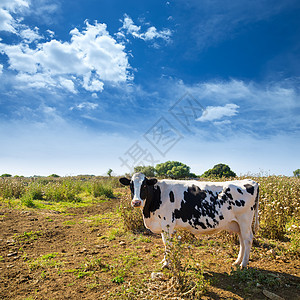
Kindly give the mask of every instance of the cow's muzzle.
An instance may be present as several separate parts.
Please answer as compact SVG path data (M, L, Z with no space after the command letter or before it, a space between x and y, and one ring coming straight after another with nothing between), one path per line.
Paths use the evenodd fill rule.
M131 203L132 207L140 207L142 203L140 200L133 200Z

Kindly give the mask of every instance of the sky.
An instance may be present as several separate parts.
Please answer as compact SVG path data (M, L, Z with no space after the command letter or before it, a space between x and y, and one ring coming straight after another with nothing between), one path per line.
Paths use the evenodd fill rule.
M57 174L63 176L84 174L105 175L110 168L115 175L130 173L136 165L155 165L170 160L180 161L191 167L191 171L199 175L219 163L226 163L236 174L271 174L292 176L294 171L300 167L300 3L296 0L185 0L169 1L73 0L0 0L0 174L6 173L25 176Z

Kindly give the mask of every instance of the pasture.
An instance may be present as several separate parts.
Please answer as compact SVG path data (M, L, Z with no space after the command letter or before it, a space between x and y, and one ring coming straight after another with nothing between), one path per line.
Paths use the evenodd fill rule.
M300 299L300 179L287 177L248 177L260 183L260 203L259 207L260 229L255 238L250 256L249 268L242 270L231 266L237 256L239 250L238 241L235 235L222 233L197 239L187 232L178 232L174 238L170 256L172 267L168 270L160 270L164 249L160 235L153 234L144 228L140 211L130 207L130 190L120 185L117 178L79 176L66 178L0 178L0 299L181 299L277 299Z

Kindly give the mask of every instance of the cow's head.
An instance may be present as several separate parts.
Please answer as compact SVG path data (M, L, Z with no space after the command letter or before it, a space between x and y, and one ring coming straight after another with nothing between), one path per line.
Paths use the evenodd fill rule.
M148 186L152 186L156 184L157 183L157 179L153 178L154 179L147 179L145 175L141 173L136 173L132 176L131 180L126 178L120 178L120 183L124 185L130 185L132 199L131 203L132 207L139 207L143 208L144 207L145 199L146 199Z

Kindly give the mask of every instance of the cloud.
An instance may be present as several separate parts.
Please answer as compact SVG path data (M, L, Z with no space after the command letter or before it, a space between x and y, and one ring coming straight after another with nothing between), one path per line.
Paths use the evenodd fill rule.
M119 20L123 23L123 25L120 29L117 35L120 37L124 37L127 35L131 35L135 38L141 39L145 41L151 41L157 39L161 39L167 42L170 42L172 33L170 29L164 29L159 31L153 26L149 27L146 31L142 32L141 30L141 26L139 26L135 25L132 19L126 13L123 20Z
M39 35L38 30L39 32L39 28L35 27L34 30L27 28L23 30L21 30L20 35L20 36L26 44L27 43L32 43L33 41L37 41L43 38L43 37Z
M65 88L69 91L74 94L78 93L77 92L75 88L74 82L72 80L61 77L60 80L60 82L61 86Z
M13 33L17 32L18 21L11 15L13 14L24 9L29 7L29 2L25 0L1 0L0 7L0 31L5 31Z
M238 105L234 104L227 104L224 106L208 106L203 113L201 117L196 120L197 121L203 122L208 121L213 121L221 119L224 117L231 117L236 115L237 114L237 110L239 107Z
M105 82L115 84L131 80L132 76L129 71L130 67L124 45L120 44L108 33L106 25L95 22L94 25L85 22L85 28L81 31L75 28L70 31L71 39L65 42L54 39L47 42L39 43L35 46L29 46L28 42L42 38L38 34L38 29L32 30L27 29L22 31L21 35L25 39L19 44L11 45L5 44L0 42L0 51L8 57L9 68L17 72L16 78L18 81L17 85L19 89L28 87L35 88L46 88L50 89L63 88L73 93L76 93L76 85L90 92L101 92Z
M0 64L0 76L3 72L3 66L4 65Z
M97 108L98 106L98 104L97 103L87 102L83 102L78 105L76 105L76 108L80 110L85 109L89 110L93 110Z

